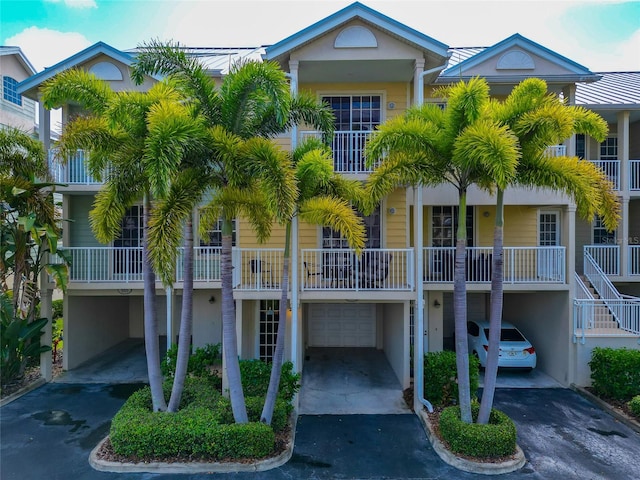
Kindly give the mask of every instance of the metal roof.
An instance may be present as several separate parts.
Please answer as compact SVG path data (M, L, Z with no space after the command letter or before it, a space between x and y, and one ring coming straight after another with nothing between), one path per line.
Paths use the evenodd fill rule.
M635 105L640 109L640 72L596 72L603 77L597 82L583 84L579 82L576 86L576 104L593 106L598 105Z
M201 62L209 71L223 75L227 74L231 65L238 61L254 60L261 61L266 48L263 45L256 47L184 47L184 51L189 55L198 58ZM134 57L138 53L139 49L136 48L125 51Z

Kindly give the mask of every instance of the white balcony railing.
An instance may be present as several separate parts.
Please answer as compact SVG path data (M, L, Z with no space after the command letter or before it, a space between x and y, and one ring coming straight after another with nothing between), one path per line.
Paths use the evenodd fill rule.
M601 299L576 299L574 301L574 341L579 338L583 343L585 337L593 336L606 337L627 336L631 335L636 336L640 335L640 299L626 298L622 299L605 301ZM617 320L616 315L621 321Z
M613 275L615 276L620 275L620 249L618 245L586 245L584 248L584 253L590 255L601 270L607 275Z
M640 160L629 160L629 191L640 191Z
M365 144L372 131L335 131L331 145L333 154L334 166L334 172L349 174L370 173L375 165L368 167L365 164ZM311 137L316 138L321 138L320 132L314 131L301 131L300 136L301 140Z
M410 291L414 290L414 282L413 253L411 249L365 249L358 257L353 250L346 249L303 249L301 265L301 290L306 291L329 290L338 290L361 291L365 290Z
M142 274L142 248L89 247L64 247L63 250L69 255L71 262L69 273L69 281L83 283L114 282L127 283L143 281ZM61 262L59 257L53 256L52 263Z
M593 163L601 169L612 183L616 191L620 190L620 160L591 160L592 164Z
M562 156L566 156L566 146L564 145L555 145L547 147L546 152L547 156L554 157Z
M629 260L628 269L629 275L640 275L640 245L632 245L628 247L628 262Z
M565 283L565 247L504 247L503 254L503 269L504 283ZM424 256L423 278L425 283L449 283L454 281L455 253L455 247L424 247ZM467 247L465 266L466 281L473 283L491 283L493 249L489 247Z
M87 168L88 152L81 150L77 150L73 156L69 158L64 162L58 157L59 149L50 149L48 153L48 158L49 168L55 182L70 185L100 185L104 183L91 175Z
M258 291L265 290L280 290L282 287L282 274L284 253L284 249L256 249L234 248L233 253L233 284L235 289L242 290Z

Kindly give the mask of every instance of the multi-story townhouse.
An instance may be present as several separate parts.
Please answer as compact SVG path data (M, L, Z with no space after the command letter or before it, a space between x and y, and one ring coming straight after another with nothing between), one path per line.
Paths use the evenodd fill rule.
M546 190L509 189L505 196L505 285L504 318L519 326L538 351L538 368L562 384L589 384L588 357L594 345L613 345L638 348L640 302L619 293L640 295L640 214L640 151L640 143L632 139L640 133L640 73L596 73L518 34L488 48L452 48L357 2L271 46L253 49L198 48L197 53L214 76L222 76L236 58L261 58L278 62L290 78L292 91L309 90L335 110L336 128L332 144L335 170L350 178L365 180L370 172L363 159L364 143L377 126L420 102L442 102L430 94L438 86L479 75L489 80L492 95L501 99L519 82L528 77L545 78L551 90L571 104L581 104L603 115L610 125L612 135L601 145L586 137L572 138L550 150L599 163L617 184L622 204L622 219L615 237L576 217L575 205L566 196ZM375 348L383 352L396 376L398 391L410 386L412 351L436 351L451 347L453 334L453 257L455 225L462 217L468 224L467 278L469 319L488 317L495 198L480 190L470 189L466 213L457 210L457 192L444 184L434 188L400 188L383 200L376 211L364 219L368 236L365 252L356 257L333 231L297 222L293 229L290 305L278 305L283 249L283 232L277 228L267 244L258 244L247 223L237 218L234 251L234 292L240 357L270 359L279 315L286 315L289 324L285 355L302 371L309 347ZM109 246L100 245L92 234L87 220L94 194L101 186L84 170L82 151L64 166L53 162L64 197L64 216L75 220L64 231L64 245L72 255L71 279L65 301L65 336L64 369L72 369L123 340L143 337L141 258L141 206L132 207L123 221L123 235ZM220 232L215 230L196 247L193 344L197 346L221 341L220 277L219 266ZM35 100L41 84L60 70L83 67L109 82L114 89L147 88L154 78L135 88L129 80L129 68L136 51L122 52L100 43L21 83L18 91ZM173 288L165 290L158 283L159 315L167 320L161 332L175 343L181 284L180 272ZM277 140L285 149L315 133L300 126ZM63 121L78 112L70 104L63 109ZM41 119L48 113L40 106Z
M13 127L18 128L31 134L35 134L35 110L36 102L32 99L24 97L17 92L17 87L19 83L35 74L36 70L18 46L0 46L0 74L2 81L0 103L0 128Z

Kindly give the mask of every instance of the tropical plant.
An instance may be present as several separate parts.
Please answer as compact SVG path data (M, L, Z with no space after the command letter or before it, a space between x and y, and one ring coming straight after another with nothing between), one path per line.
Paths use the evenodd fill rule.
M167 123L183 125L183 136L175 135L168 143L167 150L184 140L184 136L195 130L196 116L187 111L188 107L180 104L182 97L170 82L158 82L147 92L114 92L107 83L82 70L68 70L57 75L42 87L44 105L49 109L74 100L87 112L66 125L59 142L59 160L64 163L78 148L90 151L87 166L93 177L105 180L105 186L97 193L90 216L91 225L97 239L104 243L110 242L120 234L122 220L128 208L142 198L144 231L142 268L144 287L144 316L145 344L149 380L152 393L154 411L166 411L166 403L162 391L155 289L155 276L150 259L148 226L154 200L165 198L172 183L168 181L180 166L168 160L156 143L151 142L151 133L162 129ZM192 145L181 145L181 154Z
M52 183L47 182L49 176L44 149L41 143L20 130L12 128L0 129L0 286L3 296L2 347L2 375L3 381L22 375L26 362L49 348L40 344L41 331L48 319L36 319L39 308L38 283L42 272L46 271L56 282L59 287L64 290L67 282L67 260L57 249L59 231L58 224L59 219L53 204ZM49 254L58 254L62 261L57 262L49 258Z
M285 226L285 245L283 259L282 288L280 306L286 306L288 297L289 273L292 224L295 214L307 223L329 227L340 233L350 246L358 252L364 247L365 237L363 222L350 205L350 201L359 205L362 195L360 182L347 180L341 175L333 172L333 162L331 150L317 139L309 139L291 152L290 160L295 171L297 186L296 208ZM286 332L286 316L282 311L279 317L275 348L273 354L270 382L261 417L261 421L270 425L277 397L284 355Z
M243 423L248 421L239 369L232 285L232 220L240 215L246 217L261 242L270 235L273 217L283 224L292 214L296 192L295 180L286 155L268 139L289 129L300 121L324 131L332 129L333 118L326 110L319 107L312 95L291 95L286 77L277 64L270 62L246 62L233 65L219 87L203 65L178 44L153 41L139 48L132 74L136 81L141 82L146 74L170 75L178 83L204 119L207 139L201 158L209 168L207 178L208 202L203 209L201 227L204 231L215 221L222 220L221 270L224 361L233 413L236 422ZM177 362L186 362L185 353L179 353Z
M518 139L520 151L516 176L509 182L509 186L546 188L568 194L576 204L578 214L590 222L596 213L602 217L607 228L614 230L618 220L618 203L613 187L602 170L590 162L571 157L548 155L548 147L559 143L577 133L587 134L599 141L604 140L608 129L606 122L596 114L581 107L565 105L556 95L548 93L546 82L536 78L530 78L518 84L504 101L494 101L491 105L491 114L495 121L508 127ZM504 184L497 183L491 291L489 341L483 391L478 417L478 423L488 423L491 413L497 377L503 298L503 262Z
M504 189L515 175L518 155L517 139L506 127L499 124L486 114L490 101L488 84L483 80L476 78L466 82L460 82L442 89L436 94L447 99L447 108L443 110L434 104L412 107L403 115L387 121L371 137L366 147L368 163L381 158L380 166L370 175L367 188L371 201L376 202L398 187L403 185L430 186L446 183L453 185L458 192L460 219L457 229L454 277L454 305L456 362L459 386L459 402L462 422L472 422L466 320L466 297L465 266L467 232L464 218L467 202L467 190L473 183L488 190L497 185Z

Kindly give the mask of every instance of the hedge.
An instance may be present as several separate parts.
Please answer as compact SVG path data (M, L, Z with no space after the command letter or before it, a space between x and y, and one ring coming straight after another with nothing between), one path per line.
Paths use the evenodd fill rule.
M592 352L592 357L590 362L592 386L595 393L601 397L627 401L633 397L640 394L640 350L632 350L624 348L617 349L596 347Z
M638 396L633 397L631 401L628 404L632 414L640 419L640 395L636 395Z
M460 420L460 411L458 406L444 408L441 414L439 426L442 438L449 444L449 448L454 452L479 458L499 457L510 456L516 452L516 428L514 422L504 413L494 409L492 410L488 424L465 423ZM479 404L472 404L472 416L475 422L479 409Z
M439 352L430 352L424 355L424 397L431 403L436 406L456 405L458 401L458 391L456 357L455 352L447 351L441 351ZM470 354L469 359L470 390L473 399L478 389L479 385L479 360L474 356Z
M131 395L113 419L110 432L110 440L116 453L127 457L163 459L175 457L185 457L215 460L230 458L259 458L271 454L275 445L275 432L285 427L291 408L290 403L281 398L277 401L271 426L258 422L264 402L264 397L245 397L250 424L234 424L230 401L222 396L207 379L187 378L180 408L177 413L153 412L149 387L145 387ZM171 382L165 382L164 387L166 397L170 394Z

